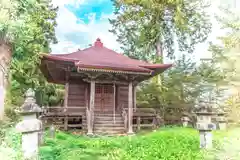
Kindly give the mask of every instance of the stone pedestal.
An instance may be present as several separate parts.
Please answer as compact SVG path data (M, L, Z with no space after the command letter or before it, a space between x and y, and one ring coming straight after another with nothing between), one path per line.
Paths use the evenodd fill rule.
M211 149L212 147L212 129L213 131L216 127L216 126L211 120L213 114L212 112L208 112L206 109L202 108L199 112L196 112L197 116L197 122L196 126L199 131L200 137L200 148L207 149Z
M22 133L22 148L24 159L38 160L38 149L41 142L41 137L42 127L42 123L41 121L37 119L37 113L41 112L41 108L36 104L35 98L35 94L33 90L29 89L26 94L26 98L24 103L21 108L20 114L22 115L22 121L21 121L16 125L16 129L20 132Z
M24 120L17 124L16 129L20 132L22 133L22 149L24 158L33 160L36 159L37 159L38 153L38 148L40 144L39 139L40 139L39 134L39 133L41 130L41 121L36 119L30 119L28 120Z
M212 147L212 132L210 131L203 131L205 130L201 131L202 130L199 131L200 137L200 148L202 148L211 149Z
M227 126L227 121L225 117L225 114L223 113L219 113L217 119L217 123L219 131L220 130L226 130Z
M218 126L219 130L226 130L227 126L226 122L218 122Z

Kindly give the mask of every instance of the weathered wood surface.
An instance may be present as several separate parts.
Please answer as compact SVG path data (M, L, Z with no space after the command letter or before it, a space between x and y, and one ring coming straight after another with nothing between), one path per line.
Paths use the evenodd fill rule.
M58 116L73 115L84 115L86 110L86 107L84 106L78 107L80 106L74 106L76 107L71 106L67 106L66 108L62 106L57 106L55 107L46 107L42 110L44 110L44 116Z
M161 120L159 115L158 114L156 109L152 108L136 108L136 109L133 113L133 127L138 130L140 130L142 128L151 128L153 129L160 125L161 125ZM125 115L128 114L128 108L123 108L123 116L127 116Z
M86 102L85 101L87 97L86 98L85 90L85 86L87 86L87 84L69 84L68 99L68 106L77 106L81 107L86 106Z

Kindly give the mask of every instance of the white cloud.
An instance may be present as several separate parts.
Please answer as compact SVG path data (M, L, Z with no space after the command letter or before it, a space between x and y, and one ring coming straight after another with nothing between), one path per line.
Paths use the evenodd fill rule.
M112 17L112 14L102 14L100 21L96 21L95 18L95 14L89 14L90 23L86 24L82 21L73 13L67 9L65 5L70 4L74 4L79 5L83 4L83 1L79 1L73 0L69 1L63 0L54 0L52 4L59 6L57 21L58 24L56 28L56 35L58 39L59 43L51 46L53 54L54 53L64 53L74 51L79 48L84 48L88 46L88 44L92 44L98 38L100 38L106 47L117 50L119 49L119 45L116 41L115 36L108 32L111 26L108 21L108 18ZM75 36L75 39L72 39L71 36ZM78 45L77 41L81 42ZM71 35L70 37L68 36Z

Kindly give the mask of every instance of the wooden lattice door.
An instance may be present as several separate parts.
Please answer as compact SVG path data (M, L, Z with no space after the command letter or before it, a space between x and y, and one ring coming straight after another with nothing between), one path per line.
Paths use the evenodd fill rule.
M113 109L114 98L113 85L107 84L97 84L95 90L95 107L97 110L106 111L112 111Z

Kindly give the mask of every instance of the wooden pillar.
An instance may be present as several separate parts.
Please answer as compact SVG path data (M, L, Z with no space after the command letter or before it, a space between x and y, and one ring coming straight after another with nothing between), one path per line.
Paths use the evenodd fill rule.
M89 87L87 86L89 86L87 82L85 85L85 91L84 95L85 103L86 111L86 115L85 116L87 117L82 116L82 127L85 131L86 130L88 129L84 127L88 127L84 125L88 125L87 124L88 117L87 119L88 116L89 104L89 94L88 96L89 92ZM85 122L86 124L83 123ZM84 121L85 119L86 121Z
M133 86L133 106L135 112L136 110L136 86Z
M95 103L94 105L95 101L94 103L95 99L95 81L91 81L90 86L90 101L89 114L87 115L88 117L88 125L87 123L88 127L87 125L88 130L87 134L90 135L94 134L93 133L93 128L94 112L94 107Z
M88 97L88 84L85 84L85 96L84 94L85 99L85 103L86 109L89 108L88 105L89 104L88 101L89 100Z
M119 111L119 107L118 104L119 106L118 101L118 85L115 85L115 106L117 111Z
M133 83L131 82L129 83L128 96L128 134L133 134L133 128L132 124L133 118Z
M116 99L116 86L114 82L113 87L113 115L114 125L115 123L115 119L116 105L115 107L116 101L115 103Z
M69 88L69 82L66 82L65 86L65 90L64 103L65 116L64 121L64 130L67 130L68 128L68 114L67 110L68 106L68 102Z

